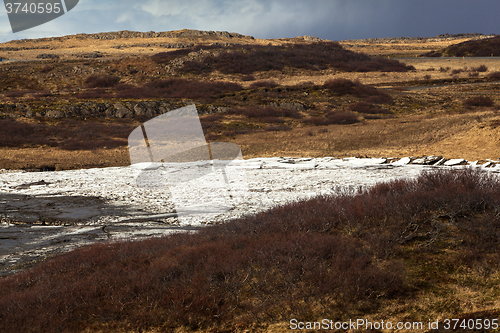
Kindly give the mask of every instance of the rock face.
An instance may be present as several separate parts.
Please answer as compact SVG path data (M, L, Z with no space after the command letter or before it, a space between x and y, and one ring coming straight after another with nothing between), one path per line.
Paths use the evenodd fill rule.
M178 42L180 43L143 43L127 45L123 45L123 44L111 47L118 49L136 47L161 47L169 49L178 49L187 48L195 46L195 44L193 43L182 43ZM219 43L215 43L213 44L217 44ZM224 44L228 44L230 43L226 43Z
M464 159L450 159L444 163L445 166L449 166L466 165L467 163L468 162Z
M54 119L58 119L64 117L64 114L60 111L55 110L51 110L51 111L46 112L45 117L47 118Z
M153 31L147 32L123 31L103 33L93 34L80 34L76 35L76 38L81 39L94 39L109 40L127 38L157 38L161 37L176 38L193 38L210 36L208 37L231 38L248 38L253 39L253 37L243 35L236 33L230 33L226 31L203 31L197 30L186 29L178 31L158 32Z
M28 106L20 103L16 104L0 104L0 115L4 114L8 114L12 117L23 117L27 118L38 117L43 117L51 119L57 119L65 117L70 118L79 118L84 119L88 117L93 117L100 118L104 117L113 118L133 118L131 117L151 118L181 107L192 104L200 104L194 101L172 102L164 100L156 101L125 102L109 103L103 103L88 101L59 106L52 108L48 105L46 109L37 110L33 110ZM206 105L200 105L198 108L199 114L211 114L228 112L228 106ZM291 108L302 109L303 106L298 102L296 106L288 105ZM284 107L283 103L280 107Z
M409 164L411 161L412 160L408 157L404 157L397 161L392 163L394 165L398 165L400 166Z
M127 118L132 116L133 115L132 111L125 107L124 105L120 103L117 103L114 105L116 109L115 116L117 118Z
M418 159L413 160L412 164L427 165L433 165L442 159L442 156L436 156L433 155L429 156L425 156L421 158L416 158Z
M302 111L306 110L306 108L302 103L294 102L282 102L280 103L272 102L267 105L276 108L283 108L290 109L298 111Z
M87 53L77 54L76 56L80 58L83 58L92 59L104 57L104 54L100 52L97 51L92 53Z

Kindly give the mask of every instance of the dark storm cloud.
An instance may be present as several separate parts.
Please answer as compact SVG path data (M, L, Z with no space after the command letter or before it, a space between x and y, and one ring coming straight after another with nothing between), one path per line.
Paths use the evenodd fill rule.
M500 33L500 21L497 16L500 11L500 1L496 0L311 0L304 1L286 0L144 0L139 2L134 0L81 0L78 6L66 15L43 25L18 34L11 34L6 13L0 13L0 41L14 39L64 35L84 32L89 33L120 30L155 31L176 30L186 28L204 30L226 30L251 35L260 38L274 38L310 35L333 40L378 37L417 36L433 36L444 33L455 33L478 32L487 34L492 33Z

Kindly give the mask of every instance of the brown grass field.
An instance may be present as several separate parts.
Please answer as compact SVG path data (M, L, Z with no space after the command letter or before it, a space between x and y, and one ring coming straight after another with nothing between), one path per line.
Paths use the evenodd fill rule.
M13 119L17 122L48 126L57 125L63 132L47 141L47 132L18 144L0 143L0 168L19 169L35 169L45 165L54 166L57 170L86 167L127 165L126 130L153 116L115 118L104 115L85 115L68 112L68 107L86 102L105 103L112 106L118 102L134 104L144 100L167 100L180 105L194 101L201 113L212 107L238 107L287 103L301 103L305 108L298 110L304 118L322 116L331 111L347 111L354 102L365 100L363 96L338 96L326 93L323 84L330 79L346 79L376 88L391 96L393 103L381 104L390 114L371 115L355 112L359 122L346 125L312 123L293 119L284 119L276 132L266 126L266 119L231 116L221 112L222 119L207 122L206 132L208 141L232 141L242 146L244 159L259 156L348 156L397 157L439 154L449 158L465 158L469 160L495 159L499 157L499 86L492 74L500 71L500 59L495 57L478 59L458 58L421 58L415 56L469 40L462 38L413 42L405 40L385 41L347 41L339 43L345 49L399 61L416 69L404 72L377 71L347 72L333 68L315 69L289 67L255 72L250 75L214 71L200 75L167 68L164 62L155 62L153 55L172 50L164 47L175 43L200 45L207 52L217 52L209 48L213 43L257 46L270 44L276 47L297 44L308 45L304 38L273 40L253 39L245 36L225 37L207 35L199 37L93 39L79 36L0 44L0 57L28 62L5 61L0 64L2 75L0 90L0 123ZM239 91L212 95L211 89L199 94L167 94L142 98L139 87L155 80L164 80L171 78L208 82L232 82L240 85ZM95 123L123 126L121 133L110 132L99 137L82 133L76 138L68 132L76 124L66 125L59 119L47 118L47 111L64 110L64 117L86 123L89 128ZM85 82L91 75L115 77L119 82L104 87L92 86ZM465 107L464 101L475 96L487 96L494 102L493 106ZM60 59L37 59L38 54L54 54ZM97 58L81 58L97 52L101 55ZM258 82L272 81L272 86L266 87ZM28 108L34 116L25 119ZM105 146L105 141L122 142ZM487 69L478 71L482 65Z

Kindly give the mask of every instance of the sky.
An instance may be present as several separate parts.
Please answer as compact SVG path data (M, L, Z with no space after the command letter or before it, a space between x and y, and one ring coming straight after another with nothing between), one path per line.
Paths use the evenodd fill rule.
M283 38L307 35L332 40L392 37L430 37L446 33L452 34L467 33L500 34L500 0L304 0L144 0L140 1L128 0L81 0L75 8L59 18L39 26L13 34L5 7L0 6L0 42L20 39L62 36L80 33L93 33L126 30L137 31L165 31L187 29L207 30L235 32L260 38Z

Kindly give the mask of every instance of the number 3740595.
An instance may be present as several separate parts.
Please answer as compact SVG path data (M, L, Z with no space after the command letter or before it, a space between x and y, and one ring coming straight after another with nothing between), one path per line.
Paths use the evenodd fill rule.
M498 319L461 319L463 320L457 319L443 319L444 325L444 329L450 329L455 330L460 328L465 329L475 330L484 329L493 329L495 330L499 328Z
M51 2L43 3L29 3L31 4L26 3L6 2L5 5L8 14L14 13L17 14L53 14L51 13L57 14L62 12L61 3L49 3Z

